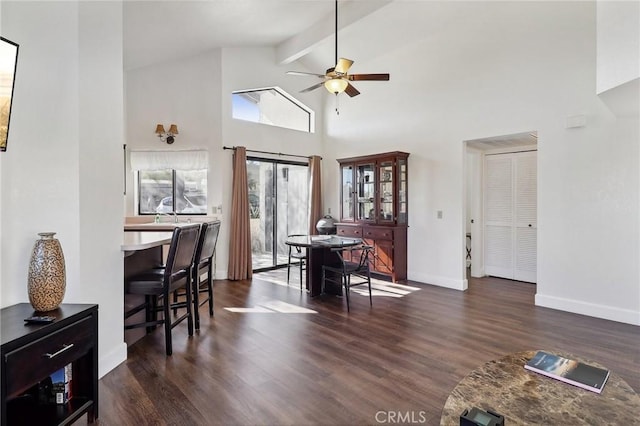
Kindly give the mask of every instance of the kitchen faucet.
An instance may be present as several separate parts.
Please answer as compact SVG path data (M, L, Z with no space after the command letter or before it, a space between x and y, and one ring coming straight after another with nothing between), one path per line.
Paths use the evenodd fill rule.
M178 223L178 217L176 212L168 213L164 213L165 212L161 213L157 213L160 215L165 216L173 216L174 220L174 223Z

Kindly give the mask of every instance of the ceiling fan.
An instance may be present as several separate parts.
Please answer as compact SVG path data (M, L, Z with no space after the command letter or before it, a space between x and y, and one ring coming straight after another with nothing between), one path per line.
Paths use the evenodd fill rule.
M349 82L354 81L362 81L366 80L373 81L388 81L390 77L388 73L372 74L347 74L354 61L344 58L338 58L338 1L335 2L335 60L336 64L334 67L327 69L325 74L321 74L293 71L289 71L286 73L292 75L315 76L324 80L307 88L300 91L300 93L308 92L316 89L324 85L329 92L336 94L344 92L351 97L357 96L360 92Z

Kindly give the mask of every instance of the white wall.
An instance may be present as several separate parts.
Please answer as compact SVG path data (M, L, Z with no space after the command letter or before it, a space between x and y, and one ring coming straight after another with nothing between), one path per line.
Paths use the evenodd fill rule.
M155 123L177 123L181 129L174 148L205 147L210 149L209 197L211 205L223 204L223 224L230 200L231 152L222 150L223 145L307 155L324 151L325 209L332 207L334 218L339 210L336 157L396 150L410 151L409 279L456 288L464 288L464 140L538 129L539 183L538 304L640 325L639 223L639 117L617 119L596 96L596 23L594 2L486 3L486 13L460 22L437 35L413 36L373 61L358 61L358 72L391 72L390 82L357 82L362 94L356 98L340 97L340 116L334 115L335 98L319 90L297 97L318 112L318 133L310 134L231 119L231 91L277 84L293 95L309 82L283 74L300 66L276 67L272 49L225 49L178 62L128 72L126 80L126 142L129 148L158 147L160 143L153 133ZM1 2L2 35L21 44L8 152L0 154L0 307L27 301L26 280L28 260L37 232L55 230L66 254L67 292L65 302L100 303L100 367L101 375L126 357L122 335L122 261L119 250L123 212L122 179L122 6L120 2ZM372 15L377 31L394 31L403 26L403 17L423 13L424 2L392 2L392 6ZM565 129L566 115L583 114L588 118L585 128ZM226 272L228 229L223 225L218 263ZM436 219L436 210L443 210L443 219ZM327 114L323 121L322 100Z
M640 1L607 1L597 0L597 93L600 93L636 79L640 78Z
M358 72L391 72L389 83L357 82L361 96L341 99L339 117L332 113L333 99L326 103L327 146L335 147L334 157L398 150L409 151L409 216L408 279L460 289L464 288L464 140L538 129L539 168L539 219L537 304L640 325L639 220L639 192L638 117L618 121L596 95L596 3L580 2L499 2L482 4L486 12L437 34L409 41L369 62L359 63ZM371 16L378 31L392 31L386 26L403 27L403 16L420 16L424 2L396 2ZM339 191L335 177L328 179L327 203L337 210ZM584 128L565 129L566 116L584 113L588 120ZM436 211L443 210L443 219L436 219ZM330 176L338 176L337 165Z
M236 90L279 86L308 106L320 112L315 119L322 120L321 98L317 93L297 96L297 91L305 87L306 81L295 80L285 74L288 69L302 69L291 64L286 69L275 65L273 48L235 48L212 51L192 58L127 71L126 78L127 149L185 149L197 147L209 150L210 166L208 180L208 193L209 213L213 214L212 207L222 206L222 213L215 212L223 220L216 252L216 274L218 278L227 278L229 236L228 217L231 195L231 168L232 150L223 151L223 146L244 146L250 149L301 155L321 154L321 132L313 134L233 119L231 109L231 93ZM172 146L161 143L154 133L156 123L177 123L180 132ZM133 187L132 174L128 173L127 215L133 214Z
M208 149L211 164L209 177L208 198L210 207L222 203L215 182L219 180L217 176L217 167L221 154L217 147L221 146L220 80L221 71L220 51L215 50L198 56L179 61L171 61L163 64L126 71L126 105L127 125L126 130L127 150L143 149L174 150L193 148ZM169 145L161 141L154 132L157 123L163 124L167 130L171 123L177 124L180 133L175 137L175 144ZM133 175L128 168L127 178L126 215L134 215L134 185Z
M601 99L616 116L627 118L640 116L640 1L608 1L598 0L597 5L597 92Z
M316 123L322 123L322 99L318 91L302 94L297 92L310 84L304 78L300 81L286 74L287 69L306 70L294 62L284 67L275 65L275 50L270 48L229 48L222 51L223 65L221 98L223 131L222 137L224 146L244 146L248 149L309 156L307 155L322 154L322 136L321 126L316 125L316 133L309 133L233 119L231 108L232 92L238 90L267 87L277 85L316 112ZM226 212L231 203L232 171L232 151L226 150L223 155L222 180L223 203ZM226 242L224 260L228 263L228 250L229 232L228 228L221 229L222 241Z
M2 6L2 35L20 44L8 151L1 154L0 197L2 201L1 233L2 257L1 285L2 307L28 301L26 282L30 254L38 232L55 231L65 254L67 282L64 303L99 303L99 354L101 375L126 358L126 347L123 342L122 309L123 304L121 239L122 229L122 161L115 161L122 154L122 2L3 2Z
M122 3L109 1L99 2L88 2L80 1L79 6L79 149L77 154L79 162L79 241L80 286L67 300L79 302L92 300L100 304L99 330L100 338L100 375L104 375L126 358L126 347L123 328L124 290L122 285L123 269L123 255L120 249L122 242L123 178L123 156L124 130L122 41Z
M322 123L322 99L318 90L308 93L297 93L302 89L316 82L316 80L309 80L304 77L296 77L285 74L287 70L306 70L294 63L283 66L276 66L274 48L227 48L222 51L222 83L221 97L224 146L242 145L250 149L280 152L299 155L317 154L322 140L322 131L311 133L257 124L232 118L231 109L232 92L237 90L278 86L316 112L316 123Z

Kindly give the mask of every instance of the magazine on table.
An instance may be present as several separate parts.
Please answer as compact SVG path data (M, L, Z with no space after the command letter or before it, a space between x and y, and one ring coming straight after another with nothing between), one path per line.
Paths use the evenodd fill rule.
M524 367L527 369L552 378L586 389L596 393L601 393L604 386L609 376L608 370L589 365L575 360L569 359L542 351L538 351L531 360L526 363Z

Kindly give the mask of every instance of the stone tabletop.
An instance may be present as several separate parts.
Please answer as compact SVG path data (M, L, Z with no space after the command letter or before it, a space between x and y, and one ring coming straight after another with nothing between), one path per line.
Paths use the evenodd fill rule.
M458 383L449 396L444 406L440 424L444 426L459 425L459 416L466 409L474 407L493 411L504 416L506 425L626 425L639 424L640 396L622 379L612 371L601 395L527 370L523 367L534 355L537 351L527 351L510 354L500 359L491 361L473 371ZM589 360L570 354L546 351L602 368L609 368Z

